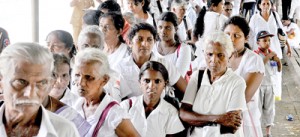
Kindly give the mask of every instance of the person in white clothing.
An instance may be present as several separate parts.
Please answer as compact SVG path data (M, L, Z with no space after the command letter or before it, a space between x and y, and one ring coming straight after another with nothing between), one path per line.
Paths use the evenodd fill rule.
M121 34L124 26L125 21L121 13L111 12L109 12L104 14L100 17L99 24L100 29L103 33L105 42L103 51L108 55L108 59L111 69L115 70L116 65L124 58L128 56L129 56L128 46L125 43Z
M141 136L146 137L166 137L172 136L181 131L185 129L181 122L178 115L178 110L173 106L167 102L163 99L161 99L161 95L166 86L168 86L168 72L166 68L161 63L153 61L147 61L141 68L139 75L139 79L140 85L142 89L143 95L138 96L130 98L126 100L121 103L121 107L128 111L132 118L131 120L133 124L140 134Z
M4 103L0 109L0 115L1 119L0 126L0 135L3 137L19 136L54 137L79 137L79 134L74 124L69 121L46 110L42 105L42 103L47 96L52 87L53 82L52 73L54 66L53 62L54 62L51 52L47 49L36 43L16 43L5 48L0 55L0 88L3 93Z
M245 137L259 137L263 136L262 132L260 119L261 115L258 104L259 102L259 94L258 90L262 81L265 71L264 64L261 58L255 53L248 48L249 46L247 42L247 39L249 35L250 29L247 22L244 17L236 16L232 16L224 25L224 32L229 35L233 43L234 47L234 51L232 56L230 57L229 64L235 73L244 78L247 86L245 92L245 96L247 104L248 110L243 113L243 123L244 133Z
M258 0L257 3L257 8L260 12L252 16L249 23L250 29L251 29L249 37L249 43L252 48L252 50L256 50L258 47L256 41L256 34L261 31L263 30L267 31L272 34L276 34L271 38L271 42L270 49L274 52L275 52L279 59L283 59L284 54L283 50L285 45L281 45L278 36L278 28L283 28L283 26L280 20L281 19L278 14L278 13L270 9L273 4L271 0ZM278 72L277 76L275 94L277 97L279 101L281 97L282 87L282 73ZM291 51L290 46L286 42L287 50L286 55L289 56L291 55ZM278 22L278 26L276 22L276 20Z
M283 26L283 30L285 31L288 36L287 42L288 42L291 47L296 48L300 48L300 30L298 26L293 21L292 23L292 19L288 18L283 18L282 21Z
M69 88L68 87L70 83L71 77L70 59L68 59L65 55L61 54L55 54L53 55L54 61L54 67L53 76L55 79L55 83L49 94L51 96L58 100L59 100L69 106L73 106L79 97L71 92Z
M180 41L187 41L191 40L191 35L193 27L193 26L191 22L189 17L187 16L186 15L187 3L183 0L174 0L173 2L172 0L171 11L174 12L176 14L178 21L178 27L177 34Z
M177 18L175 14L171 12L164 12L160 17L158 20L157 28L158 34L160 40L156 42L155 46L153 48L153 53L157 56L163 58L164 58L176 66L177 70L178 70L182 77L185 77L190 67L191 59L191 48L187 45L179 41L176 31L178 27L178 23Z
M142 94L141 89L139 85L138 76L141 67L145 62L150 61L156 61L161 63L167 68L170 78L170 82L169 80L170 85L176 87L178 92L182 94L184 93L186 86L186 82L180 75L177 70L175 66L168 61L162 58L157 57L152 52L153 47L155 42L156 42L155 38L157 37L157 33L155 29L150 24L146 23L141 23L134 25L128 35L128 37L130 40L130 45L132 52L130 56L123 59L118 66L117 72L120 74L120 87L121 97L123 98L141 95Z
M246 83L242 78L233 72L231 68L228 67L229 58L234 50L231 40L224 32L218 31L205 37L205 45L204 49L205 55L205 60L207 64L207 69L198 71L193 73L189 83L180 109L180 118L185 122L192 126L189 131L191 137L243 137L242 118L242 112L246 110L246 101L244 92L246 88ZM200 78L201 83L198 83ZM203 74L202 77L198 75Z
M85 27L84 27L82 31L80 33L78 38L77 49L79 51L83 50L83 49L91 47L94 48L103 49L104 47L104 43L105 43L104 39L104 35L102 31L100 31L99 26L95 25L89 25Z
M156 26L156 22L155 17L153 18L155 15L154 13L150 13L150 7L149 9L150 0L127 0L127 4L128 10L132 12L133 13L135 18L136 18L137 23L144 22L148 23L154 26Z
M204 38L211 33L217 31L217 30L221 30L223 25L228 18L224 15L222 13L224 4L224 0L209 0L207 1L208 11L206 11L206 7L203 7L198 16L193 32L193 41L196 45L196 49L195 54L197 57L192 63L193 70L197 70L197 69L205 67L204 55L203 51L204 45L203 46L204 41L203 37Z
M87 48L78 52L79 53L75 56L74 69L72 75L74 79L76 90L81 97L78 101L73 107L86 119L86 121L90 123L91 127L89 131L86 136L88 137L95 136L100 137L104 136L108 137L125 136L132 137L139 136L129 119L128 113L119 106L115 100L104 92L103 88L109 80L109 64L106 56L100 49ZM104 120L99 119L102 117Z
M72 36L69 32L62 30L54 30L47 35L46 40L48 49L53 53L62 53L66 56L71 59L76 53L76 48L74 44Z
M254 14L255 10L256 0L242 0L242 6L243 4L242 9L242 13L243 17L244 17L246 18L249 11L249 21L250 19Z

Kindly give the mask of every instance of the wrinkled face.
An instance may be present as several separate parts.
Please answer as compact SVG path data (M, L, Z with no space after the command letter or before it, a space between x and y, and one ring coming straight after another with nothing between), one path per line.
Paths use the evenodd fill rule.
M128 9L135 14L140 13L138 12L143 12L143 9L144 1L140 3L135 3L134 0L128 0L127 3Z
M259 46L260 47L264 49L268 49L270 46L271 37L270 36L266 36L268 37L260 38L257 42L257 43Z
M241 51L243 49L247 39L246 38L244 35L244 34L241 29L238 26L231 24L229 26L228 24L224 30L225 33L229 35L236 51Z
M226 55L226 50L224 46L223 46L218 43L210 43L206 49L205 52L205 58L208 68L209 69L211 73L218 74L223 74L226 70L229 58L227 54Z
M270 0L262 0L260 4L259 5L259 6L261 10L261 12L269 12L272 6Z
M161 94L164 89L166 85L166 81L163 78L162 74L158 71L150 69L144 71L143 75L141 78L140 82L141 88L143 92L144 98L144 100L148 100L149 101L154 100L156 101L160 99Z
M175 6L173 9L173 11L176 15L178 18L183 18L185 14L186 10L186 7L184 6Z
M176 32L176 30L173 24L173 23L166 21L164 21L160 20L159 22L158 20L158 25L157 25L158 27L157 28L158 34L161 40L164 41L174 40L174 36Z
M4 92L4 96L5 106L10 113L15 112L23 114L30 113L36 113L38 110L42 102L48 94L52 87L53 81L51 75L50 65L46 64L39 65L25 62L26 61L15 61L11 67L6 74L1 77L1 88Z
M46 39L48 49L53 53L62 53L68 57L69 57L69 55L70 49L68 48L66 48L66 44L59 40L56 35L52 34L51 34L47 37L47 41Z
M50 93L50 94L53 93L60 93L62 94L67 88L70 82L70 78L71 79L69 72L70 74L70 66L68 64L64 63L60 64L59 64L54 68L53 75L55 79L55 82L53 87Z
M76 89L78 93L81 97L91 97L99 94L100 91L106 83L104 80L104 77L100 77L100 73L99 75L97 72L100 68L100 63L90 62L84 62L86 63L76 64L75 63L74 72L74 80Z
M99 36L97 34L89 33L87 35L83 37L83 39L81 43L77 43L79 44L78 47L78 51L80 51L86 48L100 48L101 44L100 46L101 41Z
M116 26L115 28L114 23L111 17L102 17L99 22L99 26L101 31L103 32L105 37L104 39L106 40L115 39L113 40L118 40L118 35L120 35L120 31L116 29Z
M133 55L138 57L141 56L150 56L155 41L153 36L151 32L147 30L139 30L135 35L132 40L130 44L130 45L132 49L132 53Z

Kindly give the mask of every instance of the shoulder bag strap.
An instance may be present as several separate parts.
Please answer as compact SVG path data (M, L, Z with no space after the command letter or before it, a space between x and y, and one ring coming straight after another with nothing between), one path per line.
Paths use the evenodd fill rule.
M279 23L278 23L276 15L274 11L272 11L273 14L278 28L280 28Z
M114 105L119 104L115 101L111 102L110 102L103 111L95 128L93 132L92 137L97 137L98 132L100 129L100 128L103 124L109 111Z
M155 17L154 13L151 13L151 15L153 19L153 25L156 30L157 28L155 18Z
M179 56L180 49L181 47L181 43L180 43L177 49L177 59Z
M205 70L199 70L198 78L197 89L196 94L200 88L202 81L203 75Z
M202 81L203 75L205 71L206 70L199 70L198 79L197 88L196 93L197 95L197 93L200 88ZM196 126L190 126L190 135L191 135L195 127Z
M162 14L162 8L160 0L156 0L156 1L160 14Z
M191 38L191 37L188 33L188 27L186 17L185 15L183 18L184 25L186 30L187 38L189 41Z
M132 99L129 99L129 109L131 109L132 105Z

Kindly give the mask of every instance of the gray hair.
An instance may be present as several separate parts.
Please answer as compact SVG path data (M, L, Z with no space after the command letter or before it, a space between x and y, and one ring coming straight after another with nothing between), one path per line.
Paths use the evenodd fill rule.
M12 65L16 63L16 61L23 61L34 64L49 64L50 66L50 72L52 73L54 66L54 60L51 52L46 48L36 43L16 43L14 44L9 46L5 48L2 52L0 56L0 74L6 74Z
M204 51L206 51L207 47L211 45L211 43L218 43L225 48L226 52L228 56L232 56L231 55L234 50L233 44L230 37L225 33L221 31L217 31L205 37L204 43L205 47L204 46Z
M186 4L185 0L173 0L171 4L171 8L173 8L183 6L186 8L187 8L187 2Z
M85 50L79 51L75 57L74 69L76 69L76 65L77 66L83 63L98 63L100 64L100 68L97 70L96 70L99 76L101 77L105 75L108 75L109 77L110 68L107 56L106 55L106 54L99 49L90 48L86 48Z
M99 26L95 25L88 25L84 27L81 31L78 38L78 46L81 46L88 35L89 34L95 34L99 37L100 41L100 44L98 48L102 49L104 46L104 34L100 31Z

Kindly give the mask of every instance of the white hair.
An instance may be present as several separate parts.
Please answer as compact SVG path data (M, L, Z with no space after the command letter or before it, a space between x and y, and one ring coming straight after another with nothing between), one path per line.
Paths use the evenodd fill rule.
M186 4L185 0L173 0L171 4L171 6L172 8L184 6L186 9L187 7L187 2Z
M228 35L221 31L217 31L205 37L204 44L205 46L204 49L205 52L209 45L210 47L211 45L211 43L218 43L225 48L226 52L228 56L232 56L231 55L234 50L233 44L230 37Z
M14 67L11 65L13 65L18 61L24 61L33 64L46 64L50 65L50 71L48 72L52 72L54 67L54 61L52 53L46 48L36 43L16 43L12 45L10 45L3 50L0 56L0 74L6 74L10 69L10 67Z
M100 44L98 48L103 48L104 46L104 34L103 34L101 30L100 32L99 26L95 25L88 25L84 27L81 31L78 37L78 45L81 46L88 35L89 34L97 34L95 35L99 36L100 42Z
M78 52L75 57L75 64L74 62L75 68L73 69L76 69L76 65L77 66L83 63L98 63L100 64L100 68L97 70L96 71L100 77L105 76L103 75L107 75L109 76L110 69L108 60L106 54L99 49L91 48L87 48L83 50Z

